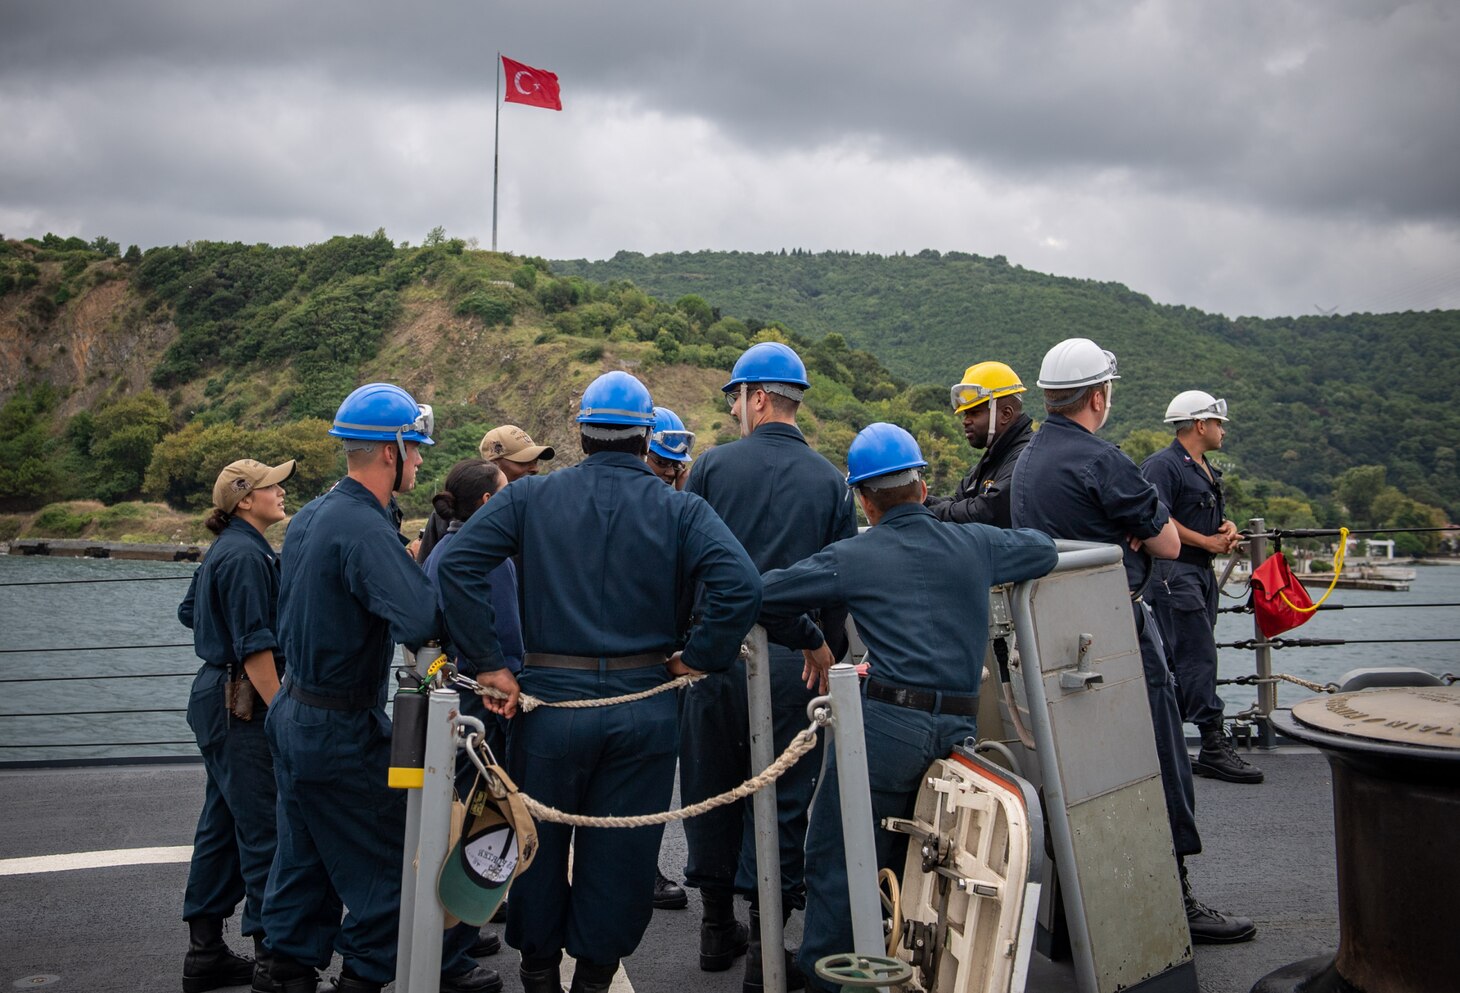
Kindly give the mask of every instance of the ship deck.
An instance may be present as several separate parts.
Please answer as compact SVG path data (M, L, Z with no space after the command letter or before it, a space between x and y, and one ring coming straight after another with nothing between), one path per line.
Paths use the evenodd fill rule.
M202 765L191 763L0 770L0 987L93 991L176 990L188 932L179 917L187 854L203 792ZM1253 756L1268 778L1263 785L1246 787L1198 778L1198 816L1206 851L1188 862L1197 893L1206 903L1253 917L1260 929L1254 942L1234 946L1197 946L1196 963L1202 993L1246 993L1257 979L1284 964L1332 950L1339 939L1329 767L1324 757L1307 748L1286 747ZM688 910L658 911L637 953L626 961L615 988L647 992L692 989L709 993L739 993L742 969L706 974L697 968L698 912L694 896ZM1073 971L1067 965L1038 960L1031 972L1030 990L1074 990ZM684 832L671 824L661 855L661 866L675 875L684 862ZM515 953L509 949L487 962L500 970L508 993L518 991ZM234 926L228 936L238 951L249 950ZM788 927L788 941L799 939L799 914ZM159 860L135 865L137 857Z

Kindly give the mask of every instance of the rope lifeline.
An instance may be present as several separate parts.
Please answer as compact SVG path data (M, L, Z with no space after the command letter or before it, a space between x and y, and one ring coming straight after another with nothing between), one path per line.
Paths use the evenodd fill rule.
M525 713L541 707L551 707L567 709L582 709L602 707L632 702L689 685L703 677L699 675L681 675L649 690L611 697L561 701L546 701L527 693L519 693L518 708ZM495 699L506 699L508 695L494 688L486 687L466 677L454 676L452 681L455 685L468 689L484 697L489 696Z
M612 828L631 828L661 825L693 817L751 795L778 779L802 757L815 747L818 724L814 723L796 735L781 754L759 774L726 792L683 808L650 814L601 817L568 813L542 803L524 793L520 794L535 819L577 827Z

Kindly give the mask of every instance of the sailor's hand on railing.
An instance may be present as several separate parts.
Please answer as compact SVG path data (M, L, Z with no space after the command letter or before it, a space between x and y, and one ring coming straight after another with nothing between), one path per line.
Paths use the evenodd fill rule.
M804 663L802 677L806 684L807 688L825 696L829 689L828 673L835 659L828 645L824 643L818 649L803 650Z
M484 687L497 690L506 696L498 697L488 694L482 696L483 703L492 712L504 717L510 718L516 715L520 688L516 679L510 670L504 667L493 671L481 673L476 676L477 683Z
M687 666L682 660L682 652L676 652L666 660L665 665L668 672L672 677L689 676L702 676L703 672Z

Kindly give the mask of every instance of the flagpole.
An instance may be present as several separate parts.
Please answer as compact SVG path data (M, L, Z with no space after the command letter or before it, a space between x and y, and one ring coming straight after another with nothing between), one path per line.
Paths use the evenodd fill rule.
M498 150L500 131L501 88L502 74L502 66L500 52L498 52L494 69L494 73L496 84L496 107L494 129L494 141L492 207L492 251L497 252L497 222L499 161Z

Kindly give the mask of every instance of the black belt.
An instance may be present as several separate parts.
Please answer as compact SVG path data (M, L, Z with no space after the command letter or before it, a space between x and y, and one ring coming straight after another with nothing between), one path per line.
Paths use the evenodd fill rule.
M322 696L301 689L286 679L283 688L293 698L307 705L335 711L362 711L374 709L378 704L378 694L357 694L345 697Z
M870 678L866 684L866 695L870 698L898 706L930 713L958 716L977 716L979 695L941 693L937 691L893 686Z
M525 668L549 668L594 671L604 670L612 671L640 669L664 665L668 657L662 653L645 653L616 657L594 657L530 652L525 655Z

